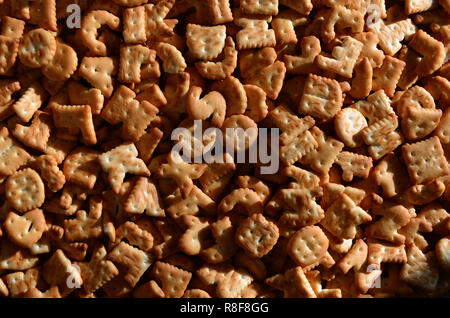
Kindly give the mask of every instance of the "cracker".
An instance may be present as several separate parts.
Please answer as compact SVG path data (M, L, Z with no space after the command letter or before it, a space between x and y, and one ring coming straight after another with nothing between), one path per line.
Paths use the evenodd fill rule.
M329 72L335 73L347 78L351 78L355 66L358 58L361 52L363 47L362 43L348 36L342 37L342 42L341 46L334 47L332 53L332 57L326 57L322 55L316 55L315 62L318 67L326 71L331 71Z
M308 15L313 8L313 5L311 0L303 0L299 1L295 0L280 0L280 4L287 6L292 9L304 15Z
M158 37L165 36L173 36L173 32L171 28L165 23L164 19L175 4L175 0L164 0L154 4L145 4L145 13L146 17L145 26L147 40L153 40Z
M96 115L100 113L104 103L104 97L99 89L95 88L88 88L84 86L84 85L77 81L70 80L68 83L67 88L69 99L71 105L90 105L92 114Z
M131 44L140 43L145 43L147 40L146 28L140 27L146 23L145 6L137 6L130 8L125 8L123 11L123 32L122 32L125 43Z
M334 80L310 74L306 81L299 107L299 113L307 114L325 121L331 119L338 113L342 106L342 92L338 82Z
M417 32L417 28L408 17L404 19L400 19L392 23L386 25L384 21L380 19L380 20L374 23L367 28L378 36L379 40L379 45L382 49L387 55L392 56L396 54L400 50L402 46L401 42L404 40L408 40Z
M344 239L354 238L356 234L356 227L361 224L371 221L373 219L369 214L359 207L355 205L354 201L349 198L346 194L341 194L336 201L332 203L325 213L325 218L320 222L329 232L338 237Z
M220 127L223 125L225 118L227 106L224 97L220 93L216 91L212 91L207 94L202 98L200 98L202 91L201 87L193 86L189 90L187 97L186 110L190 117L195 120L205 120L211 117L211 124L215 126Z
M236 35L237 46L238 50L250 49L255 48L272 47L276 45L276 39L274 30L269 28L268 22L270 22L270 18L247 17L246 15L241 13L236 10L234 13L234 23L238 26L242 28Z
M343 180L348 182L352 181L355 176L360 177L366 179L369 175L372 168L372 158L354 153L345 151L341 151L343 152L339 153L335 161L335 163L339 165L343 171L342 178Z
M397 232L403 227L409 223L411 217L407 209L400 205L394 205L386 204L372 210L372 214L383 216L379 220L371 224L366 228L366 232L367 236L384 240L391 242L395 244L403 244L405 241L405 236Z
M365 262L367 258L368 252L368 247L366 243L362 239L358 239L353 245L346 255L338 262L337 266L345 275L352 269L358 271L362 267Z
M279 235L277 226L268 220L261 214L255 213L241 222L235 233L237 244L241 246L247 253L256 258L260 258L268 253L276 243Z
M370 32L362 32L354 35L353 37L364 45L358 58L357 64L366 58L368 59L373 69L374 68L382 67L381 66L385 57L383 50L378 49L377 44L379 43L379 39L376 33L368 31Z
M183 199L180 191L179 198L173 203L167 206L167 213L174 218L178 218L180 216L184 214L196 215L201 211L208 215L212 215L216 211L217 205L207 194L194 185L192 189L189 194L189 196Z
M57 249L53 254L42 267L41 274L45 282L50 286L57 286L62 297L64 297L71 293L74 290L68 286L67 283L68 278L72 275L79 282L81 281L79 273L76 269L72 268L72 263L67 257L61 249Z
M435 251L436 257L439 263L445 270L449 271L450 269L450 253L449 255L450 247L450 239L447 237L441 239L437 242Z
M188 24L186 28L186 42L189 50L195 58L205 60L211 60L219 56L224 47L225 43L226 33L226 29L224 25L218 26L214 26L210 27L202 26L194 24Z
M42 68L42 72L44 76L51 80L56 81L63 81L69 79L76 70L78 66L78 59L76 51L70 46L57 40L56 46L56 50L52 60L43 67Z
M364 116L357 110L353 108L348 107L339 111L336 116L334 122L334 127L337 135L341 141L343 141L346 146L353 148L357 147L362 145L363 141L361 137L360 133L363 129L367 127L367 122Z
M39 82L34 82L31 86L27 88L21 97L14 103L12 107L15 112L20 119L24 122L28 122L33 116L36 111L40 108L47 98L48 95L44 89Z
M94 54L100 56L107 56L107 51L106 44L102 42L97 39L98 35L98 30L104 25L106 25L113 30L118 31L120 26L120 19L113 14L105 10L94 10L86 14L83 18L79 35L83 44Z
M102 111L101 116L107 121L112 124L117 124L121 122L123 123L122 128L122 137L127 140L138 141L145 133L145 131L151 121L155 119L156 115L159 111L158 109L147 101L139 102L135 99L136 97L135 93L130 89L122 85L116 89L112 97L105 106Z
M430 291L434 290L437 285L439 277L439 266L435 256L434 252L429 252L425 254L420 251L417 247L413 245L408 249L407 258L407 262L404 264L400 273L400 277L405 281L410 284L425 290Z
M370 62L368 58L364 56L364 59L356 65L354 71L356 76L352 79L351 88L349 93L352 97L359 98L363 98L367 97L372 89L372 84L373 70Z
M127 199L124 204L124 208L125 212L130 213L138 213L136 214L144 213L151 216L165 216L164 211L161 205L161 199L156 187L154 183L148 178L140 177L131 191Z
M10 212L6 218L4 226L9 238L16 244L23 247L29 248L40 239L46 227L45 219L42 210L38 209L34 209L20 216L13 212Z
M323 232L318 226L306 226L299 230L289 239L288 247L288 253L295 262L303 268L308 267L313 267L319 264L320 260L324 257L327 252L328 246L328 239Z
M114 148L113 149L98 156L98 161L103 171L108 174L108 180L114 192L119 193L120 188L127 172L138 175L147 176L151 175L149 171L142 160L138 158L138 151L133 143L128 142Z
M169 264L163 262L157 261L153 267L152 274L155 278L157 280L161 281L161 288L164 293L165 297L172 298L178 298L183 296L186 289L192 276L192 273L187 272Z
M119 271L119 275L115 277L104 285L103 288L108 295L117 297L127 295L136 285L143 274L150 266L152 262L152 257L140 250L124 242L120 242L113 250L108 253L107 258L114 263Z
M333 164L338 155L344 146L344 144L336 139L332 137L325 137L324 133L317 127L313 127L313 129L311 129L311 133L317 143L317 147L309 152L303 157L299 160L303 164L308 164L311 168L313 170L320 173L326 174L329 170Z
M25 145L32 148L41 151L46 151L48 141L50 136L51 126L51 117L48 113L37 111L34 116L34 117L30 126L25 126L19 123L15 125L13 130L11 131L12 135Z
M423 218L415 217L410 220L408 224L399 230L400 234L405 236L405 243L409 246L414 245L418 247L419 249L423 250L427 249L428 245L429 245L427 241L420 232L425 232L430 233L433 229L432 224Z
M173 74L181 73L186 69L187 65L183 56L181 52L174 46L170 44L162 42L159 42L155 47L156 53L159 58L163 61L163 68L166 73Z
M314 63L315 58L320 54L321 50L320 40L314 36L308 36L304 37L300 43L300 46L302 54L299 56L295 56L287 54L284 55L284 60L286 67L287 73L292 74L307 74L312 73L318 70Z
M241 52L239 59L239 67L242 77L247 78L252 76L256 74L259 70L269 66L275 62L277 58L277 54L274 48L268 47L258 50L249 50Z
M238 206L242 209L249 215L260 212L262 211L263 203L260 196L254 191L250 189L246 188L241 188L234 190L224 198L223 198L218 207L218 210L223 213L230 212Z
M118 75L119 81L127 83L141 83L141 69L143 66L143 64L148 64L155 63L156 53L155 51L141 45L129 45L125 46L122 46L120 50L120 62L119 71Z
M100 172L100 168L97 162L99 154L99 152L95 150L89 148L81 147L77 147L68 155L64 162L63 170L67 181L81 186L89 189L93 188L97 180L97 178Z
M394 196L404 191L409 184L407 172L396 156L391 154L383 158L378 165L374 168L373 172L374 180L376 184L382 187L384 196L389 198Z
M5 281L7 285L11 296L14 297L19 297L23 296L30 290L36 287L39 277L39 268L28 269L24 274L24 272L15 272L4 276Z
M36 256L32 255L28 249L19 248L6 239L2 239L1 245L0 262L0 269L13 270L17 271L29 269L37 265L40 259Z
M20 40L17 38L1 35L0 36L0 56L5 58L0 60L0 74L4 75L9 73L12 68L15 64L19 49Z
M237 249L234 238L235 236L235 232L233 226L229 217L225 216L210 225L211 231L216 244L202 251L200 255L205 260L209 263L215 264L223 262L230 259L235 253Z
M261 87L269 98L275 100L278 96L282 88L286 72L286 68L284 63L280 61L276 61L271 65L264 68L260 69L253 75L245 79L245 84L252 84Z
M423 56L421 60L418 64L415 70L415 73L420 76L425 76L430 75L440 68L443 64L445 59L445 51L443 43L435 39L422 30L418 30L413 37L409 43L410 47L416 51Z
M34 169L26 168L15 173L9 177L6 182L6 198L13 208L20 212L25 212L39 207L44 203L45 197L44 185L39 175Z
M56 160L53 156L47 155L41 155L31 162L30 165L34 168L40 171L42 179L44 179L48 188L53 192L59 191L64 185L66 180L63 172L59 169L58 164Z
M46 30L42 28L32 30L24 35L20 44L18 52L18 56L21 62L25 65L31 68L38 68L49 64L52 60L56 52L57 47L57 43L55 38L51 32Z
M200 218L195 216L189 215L183 215L180 217L180 221L187 229L180 238L178 244L181 251L188 255L197 255L205 248L207 244L207 237L210 224L210 219L204 218Z
M444 192L446 188L445 184L439 180L435 180L430 183L426 184L415 185L411 187L405 191L405 195L408 201L412 204L420 205L424 205L429 203L439 198Z
M324 24L322 26L322 37L324 41L329 42L336 37L335 28L340 32L343 30L349 31L351 33L358 33L363 31L364 25L364 17L359 10L353 9L348 9L341 5L337 5L332 7L328 14Z
M421 59L420 55L413 50L407 46L403 46L398 55L399 59L405 62L406 64L401 76L398 82L398 87L404 90L406 90L410 88L418 81L419 77L414 71Z
M3 105L8 103L12 100L12 96L13 94L21 89L20 82L15 80L0 80L0 90L1 94L0 101L0 105Z
M211 90L217 91L222 94L226 101L226 116L229 116L237 114L243 114L248 106L248 100L246 92L240 80L232 76L230 76L225 79L220 81L214 82L211 86Z
M228 36L225 41L225 46L223 50L223 54L224 56L222 60L217 62L203 62L203 61L195 63L195 67L202 77L212 80L222 80L227 78L231 76L231 75L237 67L238 53L235 47L235 44L232 37Z
M317 297L309 282L306 277L303 270L300 266L298 266L288 270L283 274L278 274L266 279L265 283L272 287L283 291L285 298L295 298L302 297L315 298Z
M246 288L252 283L253 279L248 273L248 272L242 269L235 269L230 265L225 264L211 265L207 264L198 269L196 273L204 284L209 285L215 285L215 290L217 297L224 298L233 298L240 297Z
M449 168L445 159L441 144L438 137L434 136L423 141L412 144L407 144L402 147L402 156L407 166L408 172L411 179L415 184L423 183L444 175L448 173Z
M8 37L16 38L20 39L22 37L25 27L25 21L11 17L7 16L3 16L1 21L2 21L1 35Z
M153 237L151 233L143 229L136 224L127 220L126 222L120 225L117 229L115 233L115 237L114 244L118 244L125 239L129 244L137 247L143 251L148 252L153 246Z
M404 243L401 245L390 245L382 243L378 243L374 242L374 243L368 242L368 262L369 266L372 264L376 265L380 268L381 263L406 263L407 257Z
M440 76L435 76L437 77L433 77L426 82L425 87L426 89L433 97L436 100L441 104L445 104L449 102L450 100L450 82L449 80L445 78Z
M404 61L394 58L390 56L386 56L381 67L373 70L372 90L377 91L383 89L386 94L387 95L392 98L394 95L396 87L406 63Z
M60 105L53 104L51 108L53 114L53 118L54 124L56 128L67 128L71 131L75 129L80 131L82 136L82 142L87 145L93 145L97 143L97 139L93 122L91 109L89 105L72 106Z
M162 298L166 297L163 291L154 280L152 280L140 286L135 288L133 292L133 297L136 298Z
M308 23L309 20L305 17L297 12L293 10L288 9L284 9L273 19L272 23L272 27L274 30L277 42L277 45L281 45L294 44L298 42L297 36L295 32L295 27L302 26Z
M79 75L85 79L93 86L101 91L103 95L107 98L111 97L114 90L114 80L113 76L117 75L119 65L116 58L106 57L84 57L81 62L79 69Z

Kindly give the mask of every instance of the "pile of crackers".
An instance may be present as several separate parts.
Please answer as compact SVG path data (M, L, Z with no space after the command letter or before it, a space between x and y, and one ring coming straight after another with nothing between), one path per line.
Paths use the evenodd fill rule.
M71 0L0 0L0 74L0 296L17 297L439 297L450 292L450 164L450 0ZM234 161L193 163L177 160L173 147L179 144L207 153L211 140L192 141L199 122L206 128L279 128L279 150L279 170L272 174L261 173L267 162L239 163ZM185 138L171 140L175 128L185 128ZM247 150L258 138L247 138L243 150Z

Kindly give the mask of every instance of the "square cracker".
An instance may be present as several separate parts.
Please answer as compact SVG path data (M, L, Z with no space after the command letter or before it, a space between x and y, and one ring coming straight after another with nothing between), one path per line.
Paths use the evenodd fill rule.
M440 142L438 137L434 136L426 140L412 144L407 144L402 147L402 155L408 169L408 172L412 180L416 184L424 183L449 173L449 167Z

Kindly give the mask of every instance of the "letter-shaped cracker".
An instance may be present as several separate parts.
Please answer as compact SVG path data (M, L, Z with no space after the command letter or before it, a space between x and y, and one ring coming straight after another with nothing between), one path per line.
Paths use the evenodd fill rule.
M207 238L209 233L210 219L206 218L201 218L191 215L182 215L180 218L180 223L187 227L187 229L180 238L178 244L179 247L182 252L188 255L197 255L204 249L207 242Z
M383 217L371 224L366 228L366 235L370 237L375 238L382 239L397 244L403 244L405 241L405 237L397 232L398 230L409 223L411 216L408 210L404 206L400 205L385 204L372 210L374 215L380 215Z
M326 19L324 24L322 24L322 36L328 43L336 37L335 28L339 32L344 29L346 30L350 29L352 33L358 33L363 31L364 25L364 17L359 10L348 9L340 5L333 6Z
M67 128L72 131L73 129L81 131L82 139L83 143L87 145L93 145L97 143L97 139L93 122L91 108L89 105L71 106L52 104L51 109L53 114L53 118L54 124L56 128Z
M250 189L246 188L242 188L234 190L229 194L223 198L218 207L218 210L223 213L231 212L237 205L241 206L244 211L243 213L250 215L257 213L262 212L263 204L261 198L258 193Z
M156 114L160 111L154 106L145 100L141 103L136 100L136 95L132 90L125 86L121 85L114 93L113 97L111 98L102 111L101 115L105 120L114 125L123 122L122 131L122 137L125 139L136 141L145 134L145 130L151 121L155 119Z
M234 71L237 65L238 53L235 47L235 44L232 37L228 36L225 42L225 47L223 51L224 53L224 57L222 61L216 62L199 62L195 63L195 67L202 77L212 80L221 80L225 79L231 75Z
M150 250L153 246L153 237L151 233L143 229L136 224L127 220L126 222L120 225L116 231L114 244L118 244L120 242L124 239L130 243L130 244L138 247L142 250L146 252Z
M363 223L369 222L373 219L368 213L359 207L345 194L341 194L338 198L327 210L325 216L321 223L329 232L338 237L344 239L354 238L356 234L356 227Z
M90 84L96 88L100 89L105 98L110 98L114 90L114 80L113 76L117 74L119 68L118 66L119 64L116 58L106 57L84 57L82 61L80 66L79 71L80 76L87 80Z
M165 296L169 298L177 298L182 297L189 283L192 276L192 273L185 271L167 263L157 261L154 266L152 270L152 274L155 279L161 282L161 288Z
M33 116L36 111L40 108L47 98L48 94L39 82L35 82L27 88L22 96L14 103L12 107L16 113L19 118L24 122L28 122Z
M317 71L317 66L314 65L314 61L317 55L319 55L321 51L320 40L313 36L308 36L303 38L300 44L302 55L300 56L294 56L288 54L284 55L284 60L286 67L287 73L294 74L309 74Z
M235 233L233 226L229 217L226 216L219 219L215 222L210 225L210 228L216 244L209 248L202 251L201 254L202 258L208 262L214 264L221 263L225 261L230 259L235 253L237 249L235 242Z
M174 32L173 31L168 24L166 24L164 20L166 16L175 4L175 0L162 0L155 4L146 4L145 6L146 24L145 28L146 32L147 40L153 40L156 38L164 36L168 37L173 36Z
M337 81L331 79L310 74L306 81L299 107L299 113L308 114L316 118L327 120L335 116L341 108L343 103L341 87Z
M31 126L25 126L21 124L17 123L11 133L21 142L25 145L32 148L41 151L46 151L48 141L50 136L51 124L51 115L45 112L37 111L34 116Z
M283 291L284 297L289 298L295 298L302 297L315 298L317 297L309 282L304 273L302 267L298 266L288 270L282 274L276 274L276 275L266 279L265 283L272 287Z
M174 46L168 43L160 42L156 44L155 48L157 56L163 61L163 68L166 73L175 74L182 72L186 69L187 65L183 56L181 52Z
M210 26L212 27L198 25L194 24L188 24L186 28L186 43L190 51L195 58L204 60L208 61L213 59L219 56L223 49L225 44L226 33L226 29L224 25L218 26Z
M130 213L144 213L148 215L156 217L160 217L165 215L164 211L161 206L161 199L156 187L154 183L148 178L140 177L137 181L134 187L131 191L125 203L124 208L125 212Z
M138 175L147 176L151 175L145 164L141 159L137 158L138 152L134 144L130 142L118 146L111 150L102 154L98 158L99 162L104 172L108 174L108 180L114 192L119 193L121 187L124 179L127 172Z
M144 46L140 45L129 45L125 46L122 46L120 50L120 58L119 81L127 83L141 83L141 69L143 65L155 62L156 52Z
M276 45L276 39L274 30L267 28L269 27L268 22L272 21L270 16L269 18L263 16L263 18L251 17L253 18L248 17L237 10L234 13L234 23L243 29L239 31L236 35L237 44L238 50L250 49L255 48L272 47Z
M42 235L46 228L46 224L43 212L39 209L35 209L20 216L13 212L10 212L7 217L4 224L5 229L11 241L23 247L29 248L40 239Z
M322 55L317 55L315 62L318 67L324 70L332 72L340 75L347 78L351 78L353 71L354 67L361 52L363 47L362 43L348 36L344 36L342 42L341 46L337 46L333 48L332 54L332 58L326 57Z
M30 165L35 168L39 170L43 179L45 180L48 187L52 192L56 192L60 190L64 185L66 181L65 177L63 173L59 168L56 160L53 156L47 155L41 155L31 162Z
M420 76L425 76L430 75L440 68L443 64L445 59L445 49L443 43L435 39L422 30L418 30L412 39L409 44L411 47L423 56L421 60L418 64L415 70L415 73Z
M224 121L227 107L226 102L224 98L219 92L215 91L210 92L202 98L200 98L202 92L202 88L196 86L192 86L188 92L187 99L186 110L191 118L195 120L205 120L211 117L211 124L217 127L221 127Z
M98 35L98 30L104 25L106 25L115 31L119 31L120 25L120 19L113 14L105 10L93 10L86 14L83 18L81 28L79 31L79 35L83 43L90 51L96 55L103 56L107 56L107 49L106 44L102 42L97 39Z
M71 242L83 240L87 240L89 238L97 238L101 236L102 232L101 219L103 207L103 202L98 198L91 198L89 205L90 205L90 209L89 214L82 210L77 211L75 219L64 219L64 236L67 241Z

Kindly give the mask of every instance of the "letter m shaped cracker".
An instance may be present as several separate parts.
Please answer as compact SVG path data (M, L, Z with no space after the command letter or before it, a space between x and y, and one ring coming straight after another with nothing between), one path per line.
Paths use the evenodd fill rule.
M123 123L122 130L122 136L125 140L138 141L142 135L144 135L147 127L156 116L159 110L147 101L140 102L135 99L136 95L132 90L125 86L120 86L115 92L113 96L102 111L101 116L103 118L109 123L113 125L119 124L121 122Z

